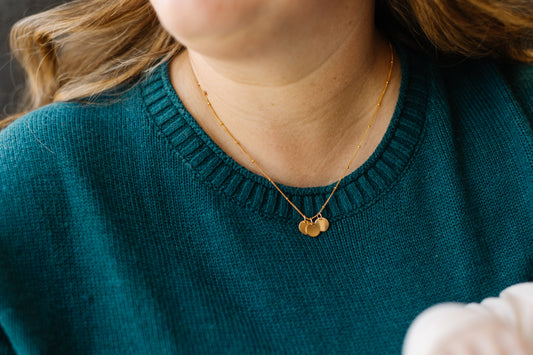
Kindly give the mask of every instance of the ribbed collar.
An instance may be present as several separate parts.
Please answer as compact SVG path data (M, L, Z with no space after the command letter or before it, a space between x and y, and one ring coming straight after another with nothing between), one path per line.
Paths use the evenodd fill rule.
M154 72L146 76L139 86L149 114L185 165L195 170L199 176L221 194L262 215L285 219L302 219L265 178L255 174L238 164L221 149L203 130L187 110L171 85L168 63L164 63ZM365 206L371 204L390 189L408 167L422 133L425 120L425 112L427 104L427 64L400 46L399 50L402 69L402 78L399 99L393 117L386 133L375 151L365 163L351 174L345 177L323 213L331 221L337 220L354 213ZM314 215L321 207L332 190L333 185L308 188L300 188L278 185L306 215Z

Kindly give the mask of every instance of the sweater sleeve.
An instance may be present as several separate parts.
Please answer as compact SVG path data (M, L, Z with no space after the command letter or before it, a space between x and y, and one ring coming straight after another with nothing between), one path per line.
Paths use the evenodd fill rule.
M425 311L417 317L409 329L404 344L403 355L435 355L446 354L449 349L454 354L456 350L465 355L476 354L485 347L492 354L533 354L533 283L524 283L512 286L504 290L499 297L487 298L478 304L474 303L466 305L453 303L436 305Z

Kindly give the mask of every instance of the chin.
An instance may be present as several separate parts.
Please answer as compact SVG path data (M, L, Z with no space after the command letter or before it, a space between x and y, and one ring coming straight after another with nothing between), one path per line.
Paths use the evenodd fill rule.
M268 5L268 1L260 0L150 0L163 27L174 37L184 45L198 38L206 38L210 37L214 38L226 36L250 26L251 23L260 19L265 13Z
M267 55L280 52L290 53L303 42L313 42L313 47L320 46L322 35L333 32L338 26L343 32L353 17L372 0L246 0L150 0L163 27L178 41L192 52L216 59L237 59L242 60L263 59Z

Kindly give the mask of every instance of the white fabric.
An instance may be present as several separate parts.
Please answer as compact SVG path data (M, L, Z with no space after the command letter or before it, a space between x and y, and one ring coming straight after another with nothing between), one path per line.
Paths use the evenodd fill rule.
M481 354L486 355L533 355L533 283L522 283L507 288L499 296L485 299L480 304L474 303L468 305L456 303L445 303L434 306L421 313L410 326L405 339L403 349L403 355L442 355L446 354L467 355Z

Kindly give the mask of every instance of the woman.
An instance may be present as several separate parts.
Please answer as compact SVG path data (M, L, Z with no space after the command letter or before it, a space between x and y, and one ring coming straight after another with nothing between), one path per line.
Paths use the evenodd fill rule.
M1 341L6 353L325 353L399 354L407 328L421 311L440 302L477 302L533 278L532 68L516 61L531 62L531 4L512 2L391 1L375 4L370 0L185 1L80 0L22 21L12 30L13 51L28 71L29 109L38 109L13 121L0 135L1 179L1 269L0 309ZM523 335L512 331L509 349L524 351ZM437 60L424 53L438 53Z

